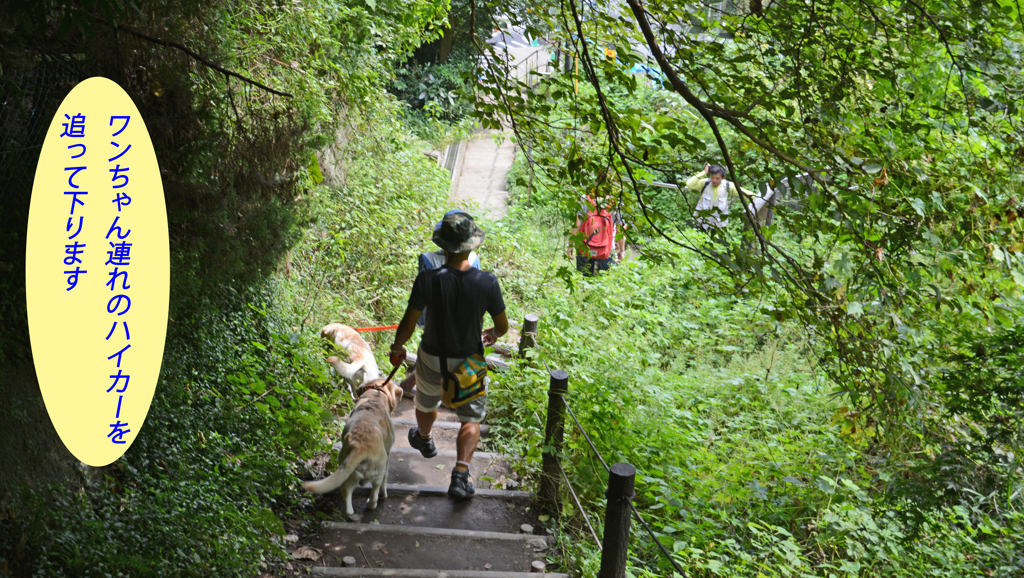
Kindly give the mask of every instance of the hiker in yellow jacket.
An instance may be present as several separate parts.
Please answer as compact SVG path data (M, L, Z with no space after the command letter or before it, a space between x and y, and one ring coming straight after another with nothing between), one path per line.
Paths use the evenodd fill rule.
M687 188L702 192L694 212L695 226L706 231L712 227L723 228L728 224L727 218L729 207L730 197L738 197L740 189L748 200L758 196L743 188L739 188L733 183L725 180L726 170L719 165L706 164L704 170L689 179L686 184Z

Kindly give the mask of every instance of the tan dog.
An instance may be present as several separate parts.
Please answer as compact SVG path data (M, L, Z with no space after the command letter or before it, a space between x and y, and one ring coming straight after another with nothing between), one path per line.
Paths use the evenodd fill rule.
M377 379L359 389L360 396L345 425L342 435L342 446L338 455L339 466L328 478L313 482L304 482L305 489L312 494L323 494L342 486L346 507L346 514L351 517L354 513L351 499L354 488L364 481L371 481L372 487L367 510L375 510L379 497L387 498L386 485L390 450L396 437L390 414L394 409L402 394L402 388L392 380L385 383L384 379Z
M356 330L349 326L338 323L332 323L322 328L321 337L327 339L336 348L343 348L349 350L352 358L347 363L334 356L328 357L327 361L341 375L348 386L354 400L358 397L357 390L366 383L381 377L380 372L373 354L369 346Z

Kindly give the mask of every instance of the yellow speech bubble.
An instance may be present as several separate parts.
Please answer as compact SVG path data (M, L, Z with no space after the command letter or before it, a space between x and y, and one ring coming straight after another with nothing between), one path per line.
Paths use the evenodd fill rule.
M62 441L75 457L91 466L104 466L118 459L137 437L150 407L159 374L166 334L169 293L169 248L166 212L160 172L148 130L131 98L116 82L95 76L77 85L65 98L50 124L35 174L27 231L26 282L28 322L36 373L47 411Z

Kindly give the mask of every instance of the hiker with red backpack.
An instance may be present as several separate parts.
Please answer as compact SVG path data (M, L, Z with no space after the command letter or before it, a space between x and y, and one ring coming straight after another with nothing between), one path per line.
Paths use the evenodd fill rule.
M599 201L592 196L588 196L583 202L581 209L577 214L576 226L571 234L583 233L585 247L577 252L576 259L577 270L581 272L586 276L592 276L598 271L607 271L613 263L612 252L615 247L615 230L616 220L613 215L608 209L608 200L603 198ZM572 252L570 248L570 257Z

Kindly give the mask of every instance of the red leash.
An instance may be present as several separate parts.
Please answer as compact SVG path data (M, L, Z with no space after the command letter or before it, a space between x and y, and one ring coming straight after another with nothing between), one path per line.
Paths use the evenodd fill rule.
M367 327L361 328L353 328L358 332L368 332L388 330L397 329L400 325L390 325L388 326Z

